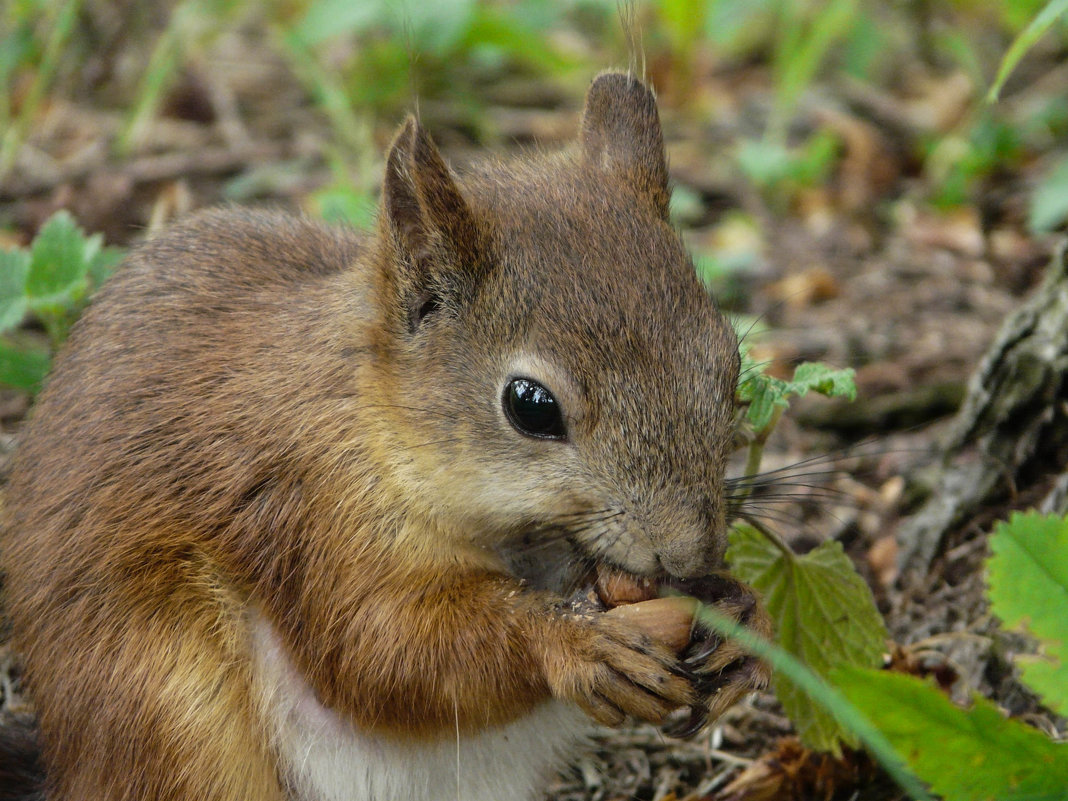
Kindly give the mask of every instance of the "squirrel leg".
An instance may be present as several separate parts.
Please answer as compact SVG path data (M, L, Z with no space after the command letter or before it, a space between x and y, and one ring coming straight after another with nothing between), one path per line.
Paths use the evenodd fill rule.
M246 637L242 625L243 605L196 556L178 565L164 564L140 569L134 586L124 586L112 576L89 583L90 589L70 600L66 614L54 616L57 621L76 621L80 631L67 634L61 627L44 625L30 664L48 667L30 677L45 738L48 801L106 801L137 798L164 801L280 801L284 798L260 720L251 699Z

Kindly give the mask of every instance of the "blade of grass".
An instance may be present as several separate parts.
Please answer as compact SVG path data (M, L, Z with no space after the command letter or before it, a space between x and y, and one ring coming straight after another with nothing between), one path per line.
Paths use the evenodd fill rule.
M175 7L165 29L160 36L153 49L138 89L136 100L116 143L116 150L119 155L127 155L143 139L147 126L158 110L164 95L173 80L178 69L181 52L181 32L187 15L192 13L193 2L185 2Z
M4 179L13 164L18 150L21 146L27 131L36 114L44 94L51 84L59 64L60 57L71 34L81 6L81 0L66 0L58 9L38 68L32 84L24 100L18 117L7 129L0 144L0 182Z
M273 35L298 78L312 94L316 102L330 122L335 136L350 158L346 160L351 162L361 183L370 182L377 153L373 138L373 131L368 115L356 112L343 85L330 74L319 62L309 46L299 34L274 26Z
M997 101L1001 90L1008 77L1025 54L1054 23L1061 16L1068 12L1068 0L1051 0L1016 38L1003 58L994 81L986 97L987 102L992 103Z
M784 32L776 48L774 68L776 76L775 99L768 125L767 139L777 142L785 142L787 124L801 94L812 81L832 46L846 35L856 21L858 0L832 0L819 8L815 18L810 25L805 25L801 17L804 7L792 2L784 2L781 10L780 23Z

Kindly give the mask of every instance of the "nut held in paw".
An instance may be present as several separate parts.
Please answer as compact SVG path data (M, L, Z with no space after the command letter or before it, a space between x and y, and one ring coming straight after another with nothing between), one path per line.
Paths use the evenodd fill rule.
M609 608L650 600L657 597L657 588L654 579L640 578L601 564L597 569L595 589L601 601Z
M665 645L678 654L690 644L695 614L699 603L696 599L683 596L674 596L654 599L621 605L609 610L605 614L625 621L633 625L650 638Z

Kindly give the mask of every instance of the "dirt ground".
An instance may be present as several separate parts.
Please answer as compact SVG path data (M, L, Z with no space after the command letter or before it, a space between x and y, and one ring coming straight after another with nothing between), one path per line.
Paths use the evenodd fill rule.
M845 151L826 181L778 199L755 190L729 159L730 145L755 127L767 90L759 73L742 68L704 76L702 102L685 108L666 92L663 114L674 183L700 202L681 224L694 250L741 249L748 265L718 285L724 305L734 314L756 317L765 333L754 335L754 353L780 371L803 359L856 367L859 399L849 406L812 397L797 405L774 435L764 469L793 466L798 496L775 510L776 527L800 550L831 537L842 542L870 583L894 638L917 661L959 674L958 694L970 686L1051 732L1058 726L1013 679L1003 635L997 634L983 598L982 559L991 522L1039 498L1065 463L1051 463L1004 491L943 540L925 568L902 575L896 533L936 486L944 436L972 374L1003 321L1040 283L1056 240L1028 233L1025 210L1041 156L1027 169L989 176L975 201L942 211L926 202L930 190L909 149L917 106L949 114L970 100L953 75L928 76L927 95L879 96L843 84L813 93L799 113L800 127L824 124L841 133ZM105 146L120 124L113 112L60 97L51 103L16 169L0 186L0 218L10 223L13 240L26 242L54 209L70 208L86 230L104 232L110 244L133 244L145 231L198 207L230 201L307 208L312 191L330 180L326 124L279 61L237 36L225 69L185 76L152 131L152 146L119 160ZM552 791L555 801L633 799L823 797L828 787L845 798L878 799L899 797L861 757L831 767L778 741L792 731L771 695L760 695L734 709L710 731L691 742L670 741L648 726L606 733ZM492 87L484 123L493 149L556 145L574 135L582 86L519 78ZM443 109L426 102L423 119L455 164L483 147ZM0 393L0 453L14 449L29 399L5 390ZM724 791L744 770L769 752L780 758L768 775ZM10 667L2 690L7 708L17 706L17 668ZM381 149L388 141L395 119L375 123L372 138Z

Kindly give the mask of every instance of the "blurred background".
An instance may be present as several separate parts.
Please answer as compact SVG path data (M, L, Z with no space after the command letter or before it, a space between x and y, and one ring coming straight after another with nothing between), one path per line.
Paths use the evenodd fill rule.
M94 239L94 264L65 307L46 309L42 323L55 347L95 282L121 258L121 249L192 209L221 202L280 205L365 229L373 224L384 151L403 116L415 110L458 169L475 154L567 145L574 135L585 88L599 70L622 67L644 76L658 92L670 158L673 218L688 240L698 272L729 311L771 333L754 341L754 357L782 372L803 358L858 368L861 404L811 413L840 436L869 436L888 426L914 426L949 415L960 401L964 380L1002 317L1041 277L1055 231L1068 219L1068 29L1062 17L1027 42L995 103L987 96L1010 45L1046 8L1048 0L827 0L524 0L275 0L185 0L5 0L0 7L0 252L27 246L48 218L62 208ZM0 378L29 391L39 385L48 358L4 372L5 354L25 308L0 316ZM22 392L0 407L0 424L19 418L29 397Z
M1055 175L1068 128L1064 24L1058 24L1025 55L996 105L983 100L1010 42L1045 5L1044 0L916 0L895 2L783 0L568 0L406 2L383 0L190 0L178 3L104 0L6 0L0 12L0 227L16 239L32 234L39 217L60 206L70 207L84 226L121 245L161 216L210 202L276 200L365 226L375 196L383 147L403 114L415 110L458 163L473 149L555 144L571 137L585 85L601 68L629 68L644 75L658 91L670 137L678 223L702 229L745 207L750 194L773 215L796 215L817 229L838 214L876 234L903 212L900 205L952 215L975 209L981 233L1009 223L1044 231L1063 220L1064 209L1032 209L1024 192L1019 207L998 205L1007 195ZM738 248L724 257L705 242L698 247L706 275L740 266Z
M773 518L796 548L832 537L842 543L870 583L895 639L906 644L946 630L973 634L989 624L981 594L981 547L971 527L952 536L916 593L898 583L896 527L930 495L940 435L964 396L966 382L1005 316L1040 282L1058 233L1068 216L1068 27L1060 18L1020 50L996 101L987 96L1012 43L1047 6L1047 0L663 0L392 1L383 0L3 0L0 4L0 333L0 454L9 452L52 352L90 292L133 244L190 210L217 203L271 204L363 228L373 225L384 151L403 116L416 111L456 168L478 154L564 146L574 138L585 87L604 68L631 69L658 92L670 159L673 219L686 236L698 273L749 335L753 357L784 377L802 359L856 368L860 399L849 405L805 398L777 430L765 459L766 470L848 447L855 461L832 495L797 486ZM661 798L711 792L791 726L768 697L730 714L706 742L668 745L652 730L617 733L557 786L555 799ZM66 238L85 263L69 297L4 306L14 258L60 209ZM955 655L970 682L1017 713L1033 708L987 652ZM1015 486L1017 505L1040 489Z

